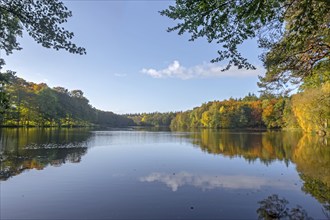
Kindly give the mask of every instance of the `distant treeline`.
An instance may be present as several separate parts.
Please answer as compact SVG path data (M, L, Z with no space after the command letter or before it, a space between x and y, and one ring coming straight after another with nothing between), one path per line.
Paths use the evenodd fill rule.
M221 129L234 128L271 129L294 128L302 128L305 132L317 131L323 133L328 130L328 124L330 113L330 83L328 82L319 87L303 89L304 91L291 96L278 96L271 94L264 94L258 97L254 94L249 94L243 98L237 99L231 98L227 100L219 101L212 101L190 110L182 112L154 113L128 114L125 116L133 120L136 125L145 126L157 126L155 127L169 126L174 129L208 128Z
M0 115L0 121L2 126L62 126L66 127L83 126L91 126L98 125L116 127L134 125L134 121L126 117L109 112L99 110L93 107L89 104L89 100L85 98L81 90L75 90L69 91L62 87L58 87L50 88L44 83L37 84L32 82L28 82L21 78L17 77L12 74L10 74L5 77L9 78L9 83L6 84L6 88L9 98L9 109L8 109Z
M291 122L291 117L292 113L290 99L286 97L270 95L270 94L258 97L254 94L248 94L247 96L241 99L237 99L231 98L227 100L219 101L214 101L202 104L201 106L185 112L178 113L171 123L171 126L175 128L201 128L199 127L208 128L282 128L288 126L296 126L297 124L294 118Z
M155 112L153 113L146 113L130 114L126 114L125 116L133 120L136 125L141 126L160 127L169 127L171 124L172 120L176 117L177 113L173 112L159 113L161 112Z
M329 130L330 108L330 83L329 81L319 86L307 88L297 94L290 96L277 96L270 94L265 94L258 97L252 93L241 99L232 99L221 101L214 101L206 103L201 106L188 111L177 113L175 118L171 122L171 127L176 128L266 128L300 128L307 132L316 131L323 135Z
M217 129L238 128L266 129L301 128L306 132L310 132L314 131L324 135L329 130L330 108L330 81L316 87L312 87L306 88L297 94L290 96L283 96L264 93L258 97L254 94L249 94L243 98L237 99L231 98L227 100L219 101L212 101L190 110L182 112L154 113L128 114L124 115L133 120L136 125L145 126L169 126L174 129L209 128Z
M78 126L92 126L97 125L113 127L136 126L170 127L176 129L201 128L225 128L250 128L261 129L268 128L272 129L291 128L301 128L307 132L315 131L324 134L328 131L328 122L330 118L330 80L309 85L305 83L298 94L290 96L281 96L264 93L258 97L254 94L248 94L246 97L238 99L231 98L227 100L219 101L213 101L203 104L199 107L183 112L149 113L118 115L111 112L107 112L95 109L83 95L82 90L75 90L69 91L62 87L49 88L46 84L42 83L38 84L26 81L14 75L10 75L10 79L5 88L10 98L9 104L10 108L0 115L0 121L2 126L65 126L69 127Z
M300 128L307 132L316 131L323 135L329 130L330 108L330 80L320 85L308 87L296 94L291 96L277 96L270 94L264 94L259 97L253 94L248 95L242 99L232 99L221 101L214 101L206 103L201 106L188 111L177 113L175 118L171 122L171 127L176 128L266 128Z

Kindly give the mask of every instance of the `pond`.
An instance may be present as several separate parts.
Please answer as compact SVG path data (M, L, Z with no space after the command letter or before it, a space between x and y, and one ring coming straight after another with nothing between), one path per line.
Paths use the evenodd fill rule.
M1 188L0 219L175 219L247 219L266 218L270 216L285 217L299 216L321 219L330 218L330 147L327 139L305 135L295 132L262 132L202 130L194 131L158 131L136 130L115 130L99 131L84 129L4 129L0 130L0 174Z

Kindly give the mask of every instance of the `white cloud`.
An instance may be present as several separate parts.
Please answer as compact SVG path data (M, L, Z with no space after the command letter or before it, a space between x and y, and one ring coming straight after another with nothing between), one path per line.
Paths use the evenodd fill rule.
M264 73L264 69L261 67L257 67L257 70L250 70L240 69L233 67L226 71L220 71L225 68L225 67L215 63L205 63L198 65L190 67L185 67L181 65L179 61L175 60L166 68L158 70L151 68L142 68L141 72L150 76L154 78L179 78L184 80L188 79L197 78L201 78L224 77L254 77L258 75L262 75Z
M186 172L182 172L175 174L159 173L155 172L145 177L140 178L140 182L159 182L163 183L173 191L177 191L181 186L188 185L203 189L203 190L208 189L222 188L233 189L260 189L263 187L287 188L291 185L289 183L284 181L280 182L274 182L273 180L262 177L255 176L235 175L222 175L218 176L204 175L199 175L193 174ZM292 186L292 190L294 189Z

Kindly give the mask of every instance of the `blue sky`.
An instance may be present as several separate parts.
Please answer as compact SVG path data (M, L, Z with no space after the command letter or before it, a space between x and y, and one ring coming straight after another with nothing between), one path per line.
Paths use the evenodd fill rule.
M75 33L74 42L87 49L87 55L82 56L70 54L65 51L57 51L44 48L36 43L26 34L19 40L23 49L5 58L7 64L5 68L16 71L18 76L34 82L46 82L50 87L63 86L70 90L81 89L94 107L104 110L112 111L116 113L159 112L188 110L209 101L243 97L249 92L257 93L258 89L256 84L258 80L257 75L265 73L258 58L261 52L258 48L255 41L251 40L241 46L241 52L254 64L259 67L256 71L251 71L231 69L227 72L219 72L225 63L212 64L208 61L217 56L217 51L221 45L207 43L206 39L199 39L193 42L188 41L189 35L178 36L175 32L170 33L166 32L167 27L174 26L177 22L162 16L157 12L166 8L175 1L75 1L64 1L67 7L73 12L73 16L64 26Z

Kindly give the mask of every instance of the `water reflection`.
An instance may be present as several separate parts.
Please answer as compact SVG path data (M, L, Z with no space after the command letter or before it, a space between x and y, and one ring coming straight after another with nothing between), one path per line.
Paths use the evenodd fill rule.
M199 146L202 150L212 154L219 154L230 157L241 157L250 162L259 160L266 164L268 164L276 160L285 161L283 162L289 163L292 158L292 154L302 135L298 132L247 132L233 132L223 131L203 130L200 132L191 133L190 137L195 145Z
M323 210L322 210L327 219L330 219L330 186L318 179L311 176L309 176L305 175L301 172L300 177L304 182L302 189L305 192L311 195L320 202L323 206Z
M181 172L179 173L174 173L170 174L164 173L153 173L147 176L140 178L140 182L157 182L164 183L168 187L174 192L180 188L178 187L189 186L193 186L200 189L204 190L208 190L217 188L238 189L246 189L255 190L260 189L264 187L273 187L286 189L290 189L290 184L286 182L275 182L271 179L267 179L266 177L253 176L243 175L220 175L216 176L199 174L194 174L187 172ZM291 190L295 189L292 185Z
M108 131L92 131L77 129L5 129L0 132L0 173L2 192L2 217L15 219L28 217L34 219L129 218L152 219L156 217L171 218L243 218L255 219L261 214L263 218L276 215L267 211L267 204L276 205L279 198L273 197L261 203L257 202L274 192L284 196L295 204L300 203L312 216L323 217L321 203L325 213L329 213L330 189L329 172L330 150L326 139L321 140L315 136L303 136L299 133L279 132L238 132L205 130L193 132L141 131L126 130ZM46 169L33 175L21 175L21 178L13 178L9 181L4 181L29 169L43 169L47 166L60 166L65 163L79 163L79 166L63 166L59 169ZM304 215L303 209L286 207L287 213L293 212L292 216Z
M296 168L303 183L302 190L317 199L324 207L325 216L330 216L330 156L329 137L321 138L317 136L309 135L304 135L294 132L282 132L250 133L215 132L208 130L204 130L200 132L192 133L190 137L193 143L204 151L213 154L227 156L231 158L236 157L241 157L250 162L258 160L267 165L275 161L283 161L287 164L291 162L295 164Z
M330 208L330 149L328 139L321 139L316 136L304 136L299 133L285 132L237 132L205 130L194 132L170 132L164 131L160 132L140 131L99 131L93 132L83 129L1 129L0 134L0 180L4 181L29 169L43 169L48 166L60 166L65 163L79 163L81 159L87 152L88 147L93 146L105 147L107 155L101 154L97 158L104 163L85 164L84 169L90 168L95 173L101 173L97 178L109 178L113 181L123 181L115 184L109 184L104 188L126 184L133 179L123 177L134 175L127 170L133 170L140 185L145 185L148 189L150 184L155 183L164 184L177 194L180 188L187 186L210 191L215 189L242 190L246 192L257 191L264 188L273 189L280 189L297 192L301 186L294 185L291 179L284 177L279 181L274 181L274 176L264 176L253 173L236 172L230 173L213 173L215 169L193 170L199 166L188 160L186 166L180 162L188 159L183 155L176 155L189 150L185 148L180 149L182 142L191 149L191 145L209 154L220 155L219 160L224 157L229 158L242 158L252 164L260 163L270 166L274 163L285 163L287 167L291 162L296 169L302 181L301 190L317 199L324 206L324 213L329 216ZM172 161L176 170L181 171L174 173L166 170ZM121 178L116 178L112 175L104 175L105 172L112 173L124 173ZM165 156L167 159L158 164ZM171 148L173 152L168 152L167 148ZM150 151L143 153L141 149ZM262 205L273 200L269 199ZM202 161L208 163L212 166L209 161ZM138 173L135 169L142 170ZM247 167L241 167L243 171ZM202 172L206 170L210 172ZM173 150L178 149L182 151Z
M302 189L305 192L311 195L319 201L324 207L323 211L328 220L330 217L330 153L330 148L328 145L328 140L325 138L321 138L310 136L304 135L300 140L294 153L292 160L296 164L296 168L300 175L300 177L304 182Z
M263 200L258 202L260 206L257 210L259 220L260 219L270 220L281 219L288 219L307 220L311 220L312 218L308 216L308 214L305 209L298 205L296 207L289 209L288 205L289 201L284 198L280 198L277 194L274 194L270 196Z
M328 138L321 138L317 136L309 135L303 135L297 132L276 132L254 133L245 133L239 132L235 133L231 132L217 132L210 130L203 130L200 132L191 133L189 136L194 144L199 147L204 151L212 154L232 157L241 157L250 162L258 160L267 165L275 161L283 161L288 164L290 162L296 164L298 171L305 174L321 180L330 186L330 148L328 144Z
M50 165L53 166L60 166L63 164L68 162L73 163L78 163L81 161L81 157L87 153L87 141L91 134L86 129L41 129L31 128L29 129L4 129L0 130L0 141L1 145L0 152L0 180L6 180L11 177L20 174L26 170L33 169L41 170Z
M327 143L327 139L316 137L318 136L312 136L304 135L299 141L292 155L292 161L296 164L296 168L298 172L302 173L305 175L310 176L323 182L330 187L330 147Z

